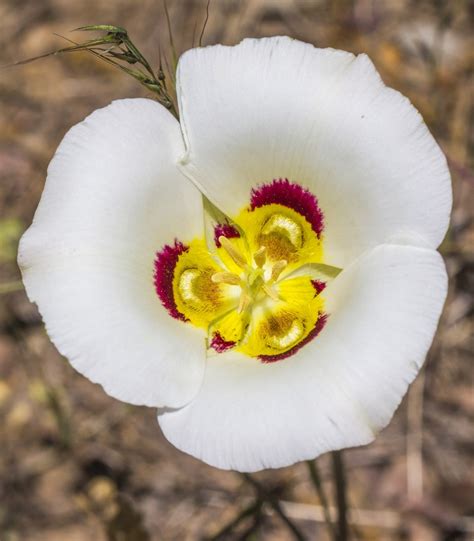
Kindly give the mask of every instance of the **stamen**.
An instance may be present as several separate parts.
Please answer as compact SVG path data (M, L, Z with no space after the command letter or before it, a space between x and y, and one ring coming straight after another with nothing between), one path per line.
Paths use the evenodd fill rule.
M229 272L218 272L211 275L211 280L215 283L224 283L230 285L240 285L241 281L240 277L236 274Z
M273 290L272 286L268 284L264 284L262 287L262 290L271 298L276 301L280 300L278 294Z
M256 264L259 268L262 268L266 261L266 250L265 246L263 246L259 248L259 250L254 253L253 258Z
M221 245L226 251L236 264L242 268L246 268L247 262L243 255L233 245L226 237L220 235L219 239L218 239Z
M252 299L251 298L245 291L242 291L239 302L238 312L239 314L243 313L250 304Z
M285 260L281 260L276 262L273 266L271 274L271 282L272 282L276 281L282 272L286 267L289 263Z

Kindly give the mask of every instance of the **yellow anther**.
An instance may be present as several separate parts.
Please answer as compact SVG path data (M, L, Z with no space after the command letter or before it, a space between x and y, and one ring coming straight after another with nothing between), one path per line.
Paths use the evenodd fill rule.
M211 277L212 282L217 283L224 283L230 285L240 285L241 281L240 277L236 274L229 272L215 272Z
M262 268L266 261L266 250L265 246L261 246L259 250L254 253L253 258L256 264L259 268Z
M251 298L245 291L242 291L239 302L238 313L240 314L245 311L250 304L252 299Z
M271 274L271 282L272 282L276 281L282 272L286 267L288 263L286 260L281 260L276 262L273 266Z
M247 262L245 258L238 249L234 247L234 246L229 239L221 235L218 240L221 245L226 251L236 264L242 268L246 268Z
M278 294L273 290L272 286L268 284L264 284L262 287L263 291L272 299L276 301L280 300Z

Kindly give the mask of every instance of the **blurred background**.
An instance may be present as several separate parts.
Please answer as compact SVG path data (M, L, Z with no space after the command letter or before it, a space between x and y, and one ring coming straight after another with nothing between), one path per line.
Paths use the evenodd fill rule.
M37 311L20 288L15 258L18 238L31 221L43 187L47 164L68 128L113 99L150 95L134 80L85 53L74 53L0 71L0 426L0 541L137 541L219 539L277 540L330 539L323 508L307 464L256 474L249 478L212 468L175 450L161 435L152 409L128 406L106 396L102 389L76 373L49 342ZM454 185L454 209L450 230L442 248L450 276L450 292L438 333L424 368L387 429L368 447L345 451L351 540L438 540L474 539L474 395L472 353L474 267L473 78L473 39L474 5L467 0L211 0L202 44L234 44L247 36L289 35L314 44L368 53L385 81L409 97L421 113L448 157ZM105 23L124 26L152 64L158 64L158 48L169 53L167 25L161 0L0 0L0 66L59 48L66 44L55 33L78 39L70 30L83 25ZM206 0L167 0L176 48L181 52L197 43L206 17ZM316 461L330 506L335 505L330 457L325 455Z

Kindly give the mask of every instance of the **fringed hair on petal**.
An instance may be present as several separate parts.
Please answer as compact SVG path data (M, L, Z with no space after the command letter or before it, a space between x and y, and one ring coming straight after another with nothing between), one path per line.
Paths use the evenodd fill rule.
M223 338L219 332L215 332L212 337L210 344L210 348L211 347L218 353L222 353L229 350L235 346L236 342L232 341L228 341Z
M319 238L324 228L323 218L323 214L318 205L317 199L310 191L298 184L291 182L287 179L274 179L271 183L261 185L251 190L250 211L265 205L275 204L279 204L290 208L302 215L307 220Z
M214 241L217 248L221 248L221 243L219 239L222 236L229 239L232 238L240 238L240 234L236 227L228 223L224 223L222 224L217 224L214 228Z
M162 303L165 308L172 317L179 320L186 321L185 317L177 308L173 292L173 283L174 271L180 255L189 250L189 248L175 238L174 245L165 245L161 251L157 252L154 265L154 283L156 292Z

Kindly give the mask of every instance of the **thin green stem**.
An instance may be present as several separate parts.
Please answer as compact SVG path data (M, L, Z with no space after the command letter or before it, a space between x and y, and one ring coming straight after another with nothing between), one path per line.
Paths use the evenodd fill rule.
M202 42L207 24L209 19L209 13L210 1L212 0L208 0L207 2L206 11L206 15L205 19L201 32L199 40L199 47L202 47Z
M176 72L178 61L178 57L176 48L174 43L172 25L167 3L167 0L163 0L163 2L168 31L170 47L172 55L172 61L173 71Z
M313 460L314 461L307 461L308 470L309 470L310 477L315 488L323 508L324 518L332 540L337 541L336 531L332 522L329 509L329 505L328 501L321 479L317 463Z
M87 52L99 59L112 65L136 79L141 84L156 95L156 99L164 106L178 119L178 114L174 96L167 91L165 75L160 66L160 71L157 75L150 64L138 48L132 41L125 28L109 25L91 25L75 29L86 32L95 31L106 35L79 43L64 36L59 36L72 45L30 59L14 63L7 67L23 64L54 55L71 52Z
M338 528L337 537L338 541L348 541L347 503L346 490L346 481L342 451L335 451L331 453L336 491L336 497L338 513Z

